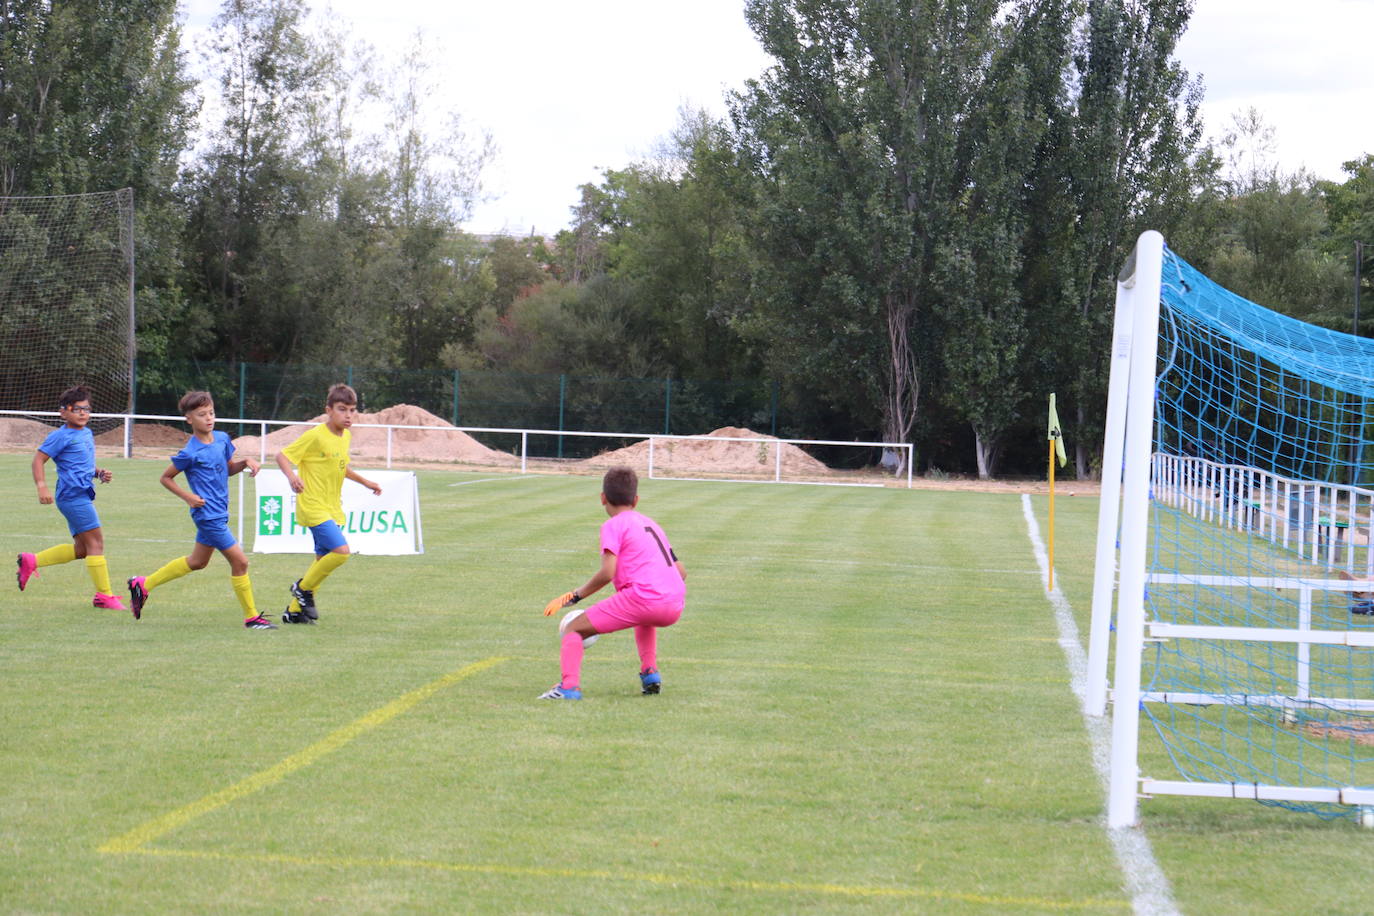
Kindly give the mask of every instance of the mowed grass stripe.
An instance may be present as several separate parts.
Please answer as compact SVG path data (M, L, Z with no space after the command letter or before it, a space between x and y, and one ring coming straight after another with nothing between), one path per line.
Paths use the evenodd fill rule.
M633 882L682 887L778 894L864 898L921 899L957 902L1001 908L1031 908L1058 911L1106 910L1113 911L1131 909L1128 900L1099 898L1069 899L981 894L925 888L865 886L824 883L777 882L748 880L710 880L683 874L635 872L448 862L394 858L359 858L252 853L231 853L189 849L139 848L137 854L161 857L346 869L407 869L538 878Z
M101 845L97 851L113 854L129 853L203 815L281 781L288 776L346 745L361 735L404 713L443 689L491 668L507 660L501 657L492 657L463 667L404 695L339 729L301 751L228 787L150 821Z

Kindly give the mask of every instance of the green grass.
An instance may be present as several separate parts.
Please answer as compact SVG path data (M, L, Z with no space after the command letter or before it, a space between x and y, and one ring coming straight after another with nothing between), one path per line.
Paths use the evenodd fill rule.
M0 909L10 912L484 912L488 913L1127 912L1131 907L1102 821L1103 797L1016 496L974 493L645 481L642 508L663 523L689 572L688 612L659 638L664 694L640 697L632 637L606 636L587 653L581 704L535 701L558 676L555 622L539 615L546 599L583 581L596 565L597 480L584 477L480 478L431 470L419 473L427 554L409 558L355 557L320 590L320 626L243 631L223 560L155 592L141 620L89 607L91 588L81 564L46 569L22 595L8 585L0 616L0 765ZM1248 804L1160 798L1143 806L1147 832L1184 913L1366 912L1370 838L1356 829ZM189 550L193 530L183 506L157 485L161 462L115 461L116 478L98 496L113 576L121 583ZM67 539L56 509L37 505L24 455L0 455L0 558ZM1095 500L1059 499L1056 571L1087 638ZM307 558L253 555L251 572L261 609L276 617Z

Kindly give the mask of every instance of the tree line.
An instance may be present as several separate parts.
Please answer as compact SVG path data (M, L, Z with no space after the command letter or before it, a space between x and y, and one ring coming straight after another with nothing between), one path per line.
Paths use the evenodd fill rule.
M199 55L207 80L195 81L171 0L0 0L0 197L135 188L139 373L155 381L188 360L661 377L710 381L767 378L777 383L787 437L914 441L922 470L1033 474L1043 465L1045 396L1055 390L1079 477L1096 475L1116 274L1140 230L1158 228L1181 255L1231 290L1305 320L1351 331L1355 241L1374 241L1374 157L1353 149L1342 183L1284 171L1273 160L1273 134L1258 112L1240 112L1212 139L1198 114L1205 87L1174 58L1192 0L745 0L742 12L773 64L728 98L725 118L686 108L655 153L570 192L570 227L553 238L482 238L463 232L498 142L441 107L428 52L419 38L399 61L388 61L335 26L313 26L305 0L226 0Z

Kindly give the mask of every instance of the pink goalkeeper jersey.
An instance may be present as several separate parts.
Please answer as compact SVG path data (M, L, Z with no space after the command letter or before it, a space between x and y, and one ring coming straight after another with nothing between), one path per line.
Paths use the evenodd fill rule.
M650 518L633 510L625 510L608 519L600 528L601 549L615 554L617 562L613 584L617 592L627 591L646 602L681 601L685 598L685 583L677 569L671 545L661 527Z

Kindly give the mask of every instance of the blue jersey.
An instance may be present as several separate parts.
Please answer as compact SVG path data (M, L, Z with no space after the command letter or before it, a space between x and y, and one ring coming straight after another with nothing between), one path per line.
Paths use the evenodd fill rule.
M192 519L198 521L228 517L229 504L228 481L228 463L234 452L234 447L228 435L221 431L213 431L211 443L205 443L192 436L182 450L171 458L172 465L179 471L185 473L189 489L206 501L203 506L191 510Z
M82 497L93 500L95 496L93 481L96 469L94 439L89 428L74 428L62 426L48 435L37 449L54 461L58 472L58 480L55 495L56 501L63 502Z

